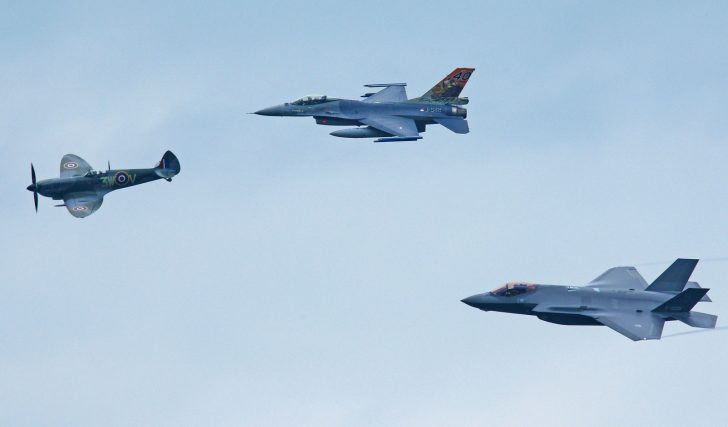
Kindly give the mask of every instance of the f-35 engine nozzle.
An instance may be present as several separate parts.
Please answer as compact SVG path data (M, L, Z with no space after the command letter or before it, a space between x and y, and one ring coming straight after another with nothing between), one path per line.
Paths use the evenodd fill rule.
M330 135L339 137L350 138L366 138L385 137L392 136L385 132L369 127L360 127L358 128L353 128L338 130L330 133Z

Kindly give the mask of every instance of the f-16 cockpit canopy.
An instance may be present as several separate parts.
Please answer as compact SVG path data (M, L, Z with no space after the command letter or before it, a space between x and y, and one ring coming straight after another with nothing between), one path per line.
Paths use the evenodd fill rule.
M293 105L313 105L328 102L334 100L333 98L330 98L325 95L310 94L312 95L307 95L300 98L290 103Z
M532 292L536 290L537 286L536 284L516 282L510 282L502 286L497 289L490 292L492 295L499 296L513 296L520 295Z

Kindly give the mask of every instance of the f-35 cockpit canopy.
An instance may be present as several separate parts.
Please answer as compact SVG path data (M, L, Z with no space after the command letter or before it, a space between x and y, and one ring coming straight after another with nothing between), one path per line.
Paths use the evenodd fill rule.
M532 292L536 290L537 286L536 284L516 282L510 282L490 292L492 295L499 296L507 296L505 297L520 295Z
M293 105L314 105L332 101L335 100L324 95L310 94L312 95L307 95L300 98L290 103Z

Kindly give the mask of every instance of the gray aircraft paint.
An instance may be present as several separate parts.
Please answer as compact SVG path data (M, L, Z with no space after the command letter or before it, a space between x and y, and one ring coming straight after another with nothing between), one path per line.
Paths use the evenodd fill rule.
M365 87L384 87L380 92L364 94L362 101L332 98L322 95L309 95L292 102L263 109L253 114L272 116L314 117L316 124L334 126L356 126L358 127L331 132L332 136L351 138L379 138L374 142L411 141L421 139L420 133L425 131L427 125L439 124L456 133L464 134L470 132L466 120L467 110L458 105L468 104L468 99L458 97L475 69L469 68L457 68L421 97L408 100L405 89L406 83L369 84Z
M524 283L509 283L491 292L474 295L461 301L466 304L484 311L495 311L535 316L547 322L565 325L605 325L633 340L660 339L665 321L679 320L693 327L714 328L718 316L691 311L694 305L701 301L710 302L710 298L706 295L709 289L702 288L696 283L688 280L698 260L678 259L659 277L649 286L634 267L616 267L608 270L585 286L567 286Z
M161 179L169 181L180 172L181 168L178 158L171 151L167 151L155 168L134 169L109 169L103 172L93 171L90 165L83 159L73 154L67 154L62 158L60 168L61 177L36 181L34 167L31 165L33 183L26 188L34 192L36 209L37 210L37 194L57 200L64 200L64 204L56 206L65 206L74 217L82 218L90 215L100 208L104 195L119 189L126 188Z

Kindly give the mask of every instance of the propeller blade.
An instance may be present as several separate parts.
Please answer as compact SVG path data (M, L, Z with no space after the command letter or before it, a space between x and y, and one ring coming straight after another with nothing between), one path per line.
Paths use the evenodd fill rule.
M36 175L35 173L33 164L31 162L31 172L32 182L35 186L36 182Z
M34 200L35 210L37 214L38 208L38 193L34 191Z

